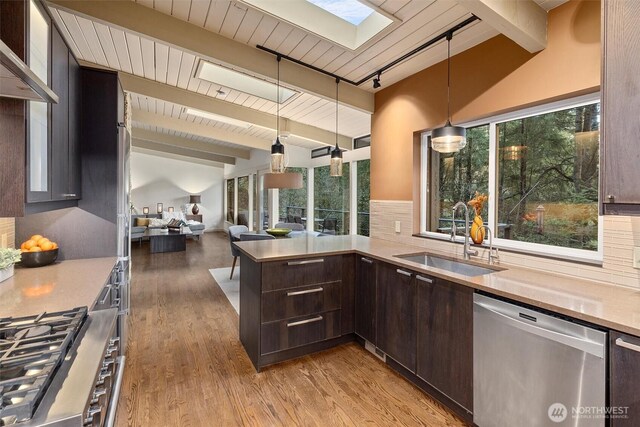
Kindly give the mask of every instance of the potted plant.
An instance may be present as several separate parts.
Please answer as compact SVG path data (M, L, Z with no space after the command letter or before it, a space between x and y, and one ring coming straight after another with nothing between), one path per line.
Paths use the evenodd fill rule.
M16 249L10 248L0 248L0 282L1 282L13 276L14 274L14 263L21 261L21 251Z

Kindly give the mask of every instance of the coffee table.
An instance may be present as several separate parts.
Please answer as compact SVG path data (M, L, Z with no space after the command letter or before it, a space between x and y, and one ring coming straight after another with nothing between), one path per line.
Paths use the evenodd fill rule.
M143 236L149 238L150 244L150 253L157 253L186 251L186 236L193 234L189 227L183 227L179 230L170 230L167 232L163 232L159 229L155 228L146 230Z

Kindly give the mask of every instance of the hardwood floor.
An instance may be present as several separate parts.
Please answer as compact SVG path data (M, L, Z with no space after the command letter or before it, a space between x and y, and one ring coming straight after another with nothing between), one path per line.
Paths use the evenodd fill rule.
M129 348L116 426L280 426L389 425L462 426L463 422L354 343L293 361L279 364L256 374L238 338L238 316L209 273L208 269L231 266L232 260L228 242L224 233L205 233L199 242L188 240L186 252L149 254L148 242L139 247L133 244L132 262L131 311L129 318Z

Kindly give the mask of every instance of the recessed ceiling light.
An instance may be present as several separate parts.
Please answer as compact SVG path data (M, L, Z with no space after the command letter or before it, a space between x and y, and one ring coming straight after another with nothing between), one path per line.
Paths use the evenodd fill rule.
M277 102L277 95L276 97L277 88L276 84L239 72L202 60L200 60L195 77L204 80L229 88L275 102ZM280 103L284 103L298 92L280 86Z
M311 3L344 20L356 26L360 24L375 11L357 0L306 0Z
M250 123L228 117L208 112L198 110L190 108L185 108L184 112L188 115L191 115L229 124L235 126L244 128L248 128L253 125Z

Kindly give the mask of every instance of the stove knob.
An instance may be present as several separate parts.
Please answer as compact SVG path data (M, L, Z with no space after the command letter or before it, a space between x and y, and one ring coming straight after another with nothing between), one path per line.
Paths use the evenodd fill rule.
M108 357L109 357L115 352L118 350L118 346L117 345L115 346L111 346L107 348L105 355Z
M105 370L109 369L110 366L114 364L115 361L112 359L107 359L103 361L102 369Z
M95 404L99 402L100 397L106 395L107 391L105 388L101 388L95 390L92 397L91 404Z
M118 337L116 337L109 340L109 345L112 346L120 342L120 338Z

